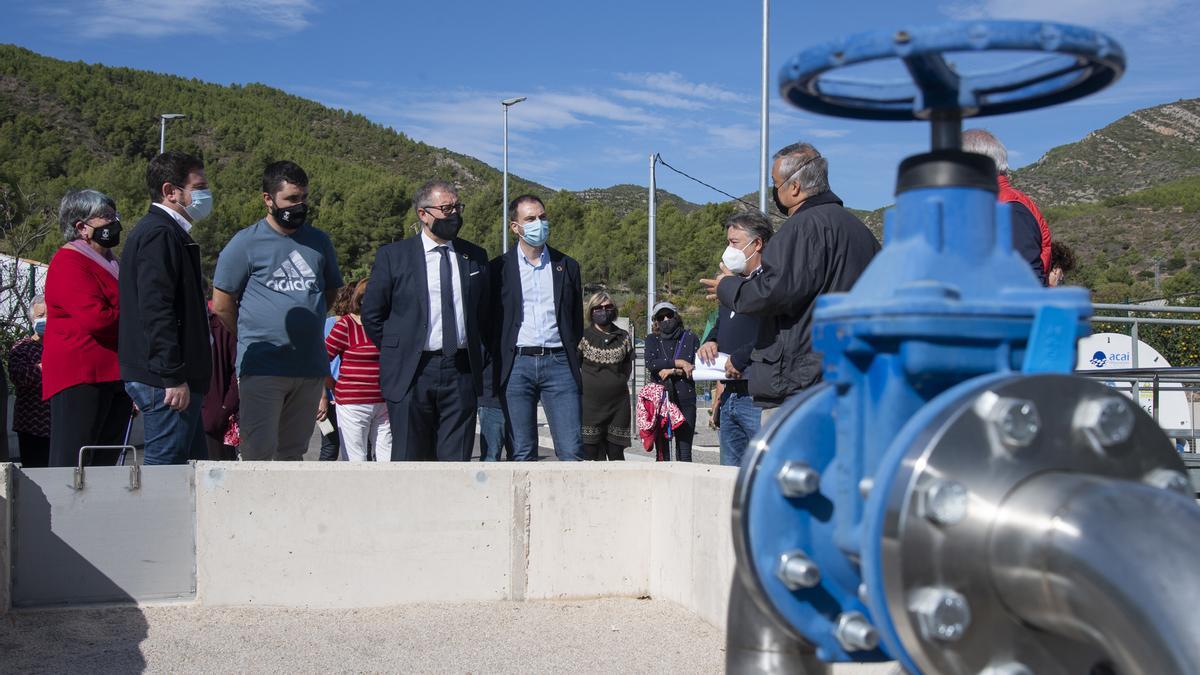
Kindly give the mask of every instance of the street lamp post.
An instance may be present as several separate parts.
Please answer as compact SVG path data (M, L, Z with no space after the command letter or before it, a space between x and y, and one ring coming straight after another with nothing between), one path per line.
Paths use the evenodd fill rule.
M173 113L160 114L160 155L165 151L165 128L167 120L174 119L185 118L186 114Z
M504 112L503 164L503 190L501 239L502 253L506 252L508 247L508 218L507 214L508 202L508 109L512 106L526 100L526 96L505 99L501 101Z

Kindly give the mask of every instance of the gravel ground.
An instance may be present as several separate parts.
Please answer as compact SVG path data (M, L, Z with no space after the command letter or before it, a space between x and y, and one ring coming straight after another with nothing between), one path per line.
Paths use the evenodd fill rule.
M518 673L572 672L577 673L719 673L724 669L723 633L673 604L649 600L605 599L600 600L412 605L385 609L323 610L173 606L18 612L0 618L0 673L212 672L294 673L339 672Z

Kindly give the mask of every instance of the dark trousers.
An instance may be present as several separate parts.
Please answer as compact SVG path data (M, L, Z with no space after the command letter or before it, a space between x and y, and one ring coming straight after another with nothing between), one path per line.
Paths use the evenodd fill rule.
M43 468L49 466L49 438L18 431L19 451L20 460L23 468Z
M599 461L622 461L625 459L624 454L625 447L614 443L606 442L592 444L583 444L584 457L586 460Z
M205 435L207 445L208 457L209 461L235 461L239 458L236 447L223 444L223 440Z
M321 441L319 461L338 461L340 454L340 437L336 412L337 407L336 404L330 403L327 408L327 419L333 427L332 434L321 434Z
M685 423L671 432L675 445L676 450L675 461L692 462L691 452L694 435L697 411L694 401L690 404L678 405L685 418ZM655 441L656 457L657 461L671 461L670 442L660 432Z
M77 466L81 446L109 446L123 444L130 419L131 402L121 381L94 384L79 384L59 392L50 398L51 426L49 465L56 467ZM119 450L90 451L90 462L85 455L85 463L93 465L115 465L120 454Z
M469 461L473 450L477 409L477 396L466 350L460 350L454 358L431 352L424 352L420 359L415 380L405 396L398 401L387 401L392 433L392 461Z

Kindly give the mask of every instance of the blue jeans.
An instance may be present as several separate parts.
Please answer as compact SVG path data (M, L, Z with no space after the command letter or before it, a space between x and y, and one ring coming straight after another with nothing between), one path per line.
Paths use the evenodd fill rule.
M721 403L719 436L720 450L720 464L726 466L740 466L746 450L750 442L759 432L761 424L762 409L755 406L750 395L728 392Z
M539 399L546 413L556 454L560 461L579 461L584 459L581 431L581 397L578 385L573 376L565 351L541 356L515 355L513 365L505 390L505 402L513 441L515 461L536 461L538 457L537 406Z
M165 389L138 382L125 382L125 390L142 413L145 432L145 446L143 464L150 465L185 464L190 460L207 460L208 452L201 419L203 395L194 390L190 390L190 400L188 408L181 412L169 408L165 403Z
M503 409L499 407L480 406L478 413L480 429L480 447L481 461L500 461L502 448L507 450L508 459L512 459L512 442L507 430Z

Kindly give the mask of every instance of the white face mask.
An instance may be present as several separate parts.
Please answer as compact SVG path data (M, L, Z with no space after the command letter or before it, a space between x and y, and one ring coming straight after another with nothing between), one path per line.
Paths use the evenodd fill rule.
M745 250L755 242L751 241L746 246L741 249L734 248L732 245L728 246L722 256L722 262L728 270L734 274L742 274L745 270L750 256L745 255Z
M208 189L191 191L191 203L184 208L192 222L198 222L206 218L211 214L213 207L212 191Z

